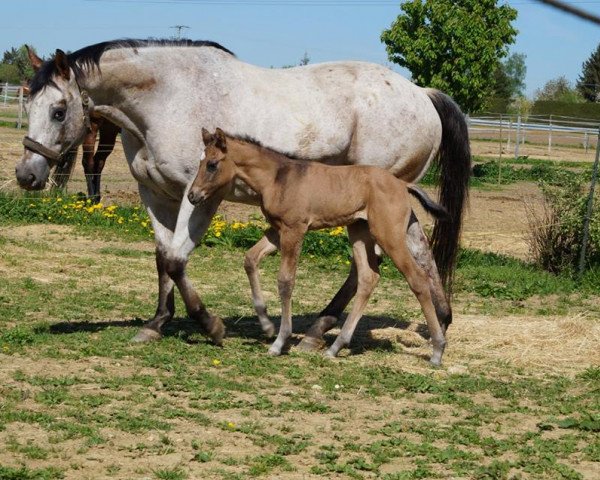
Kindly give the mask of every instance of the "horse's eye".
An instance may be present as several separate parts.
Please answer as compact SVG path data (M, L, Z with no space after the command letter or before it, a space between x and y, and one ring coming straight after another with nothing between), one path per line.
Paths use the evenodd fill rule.
M57 121L61 122L64 121L66 115L66 111L67 110L61 108L54 110L54 112L52 114L52 118Z
M217 171L218 165L218 161L213 161L208 161L207 164L206 169L208 173L214 173Z

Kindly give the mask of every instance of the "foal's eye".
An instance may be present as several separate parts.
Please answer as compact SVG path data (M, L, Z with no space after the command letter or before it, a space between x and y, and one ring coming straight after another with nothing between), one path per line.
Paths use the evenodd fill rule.
M60 109L56 109L52 114L52 118L57 121L61 122L64 121L66 114L66 110L61 108Z
M216 172L218 166L218 162L216 161L208 161L207 164L206 169L208 173L212 173Z

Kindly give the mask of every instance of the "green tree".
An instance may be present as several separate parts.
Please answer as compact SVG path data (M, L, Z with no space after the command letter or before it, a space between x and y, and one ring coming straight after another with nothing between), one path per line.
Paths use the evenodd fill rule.
M560 76L560 77L550 80L540 89L536 90L534 97L536 102L539 101L553 101L569 103L581 103L585 101L582 95L571 84L565 76Z
M0 83L3 84L7 82L10 84L20 84L20 77L19 72L16 66L9 64L0 63Z
M517 32L510 24L517 18L517 11L508 5L497 5L497 0L411 0L400 5L403 13L398 16L389 29L383 31L381 38L391 61L409 69L417 85L438 88L453 97L466 112L477 111L482 105L491 88L490 78L500 59L507 54L508 45L513 43Z
M588 60L582 65L582 72L577 82L576 87L578 91L587 101L594 102L600 102L600 43L595 51L590 56Z
M20 46L22 47L16 48L12 47L11 49L4 52L0 68L3 67L12 74L16 71L18 74L18 79L6 80L13 83L19 83L24 80L29 80L33 75L33 70L30 63L25 45ZM5 67L10 65L10 68Z

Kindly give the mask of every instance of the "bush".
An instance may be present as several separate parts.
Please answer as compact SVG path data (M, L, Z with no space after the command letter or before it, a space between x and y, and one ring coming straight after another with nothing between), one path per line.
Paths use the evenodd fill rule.
M553 273L574 272L578 265L582 246L584 218L586 214L589 189L585 188L583 180L573 175L566 174L552 179L551 183L546 180L541 182L540 186L543 194L543 201L541 212L529 207L529 224L530 230L529 241L530 251L535 262L544 269ZM590 233L586 255L587 266L596 267L600 264L600 212L595 207L590 223Z

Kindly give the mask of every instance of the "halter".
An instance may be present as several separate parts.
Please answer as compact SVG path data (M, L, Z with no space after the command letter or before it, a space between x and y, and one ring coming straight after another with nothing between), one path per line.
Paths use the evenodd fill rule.
M55 163L58 167L62 167L64 165L66 155L78 147L80 139L72 141L59 152L53 150L34 140L30 136L25 136L22 142L25 148L26 149L41 155ZM91 125L89 110L90 110L90 101L89 96L86 90L79 89L83 108L83 116L84 124L87 130L90 131Z

